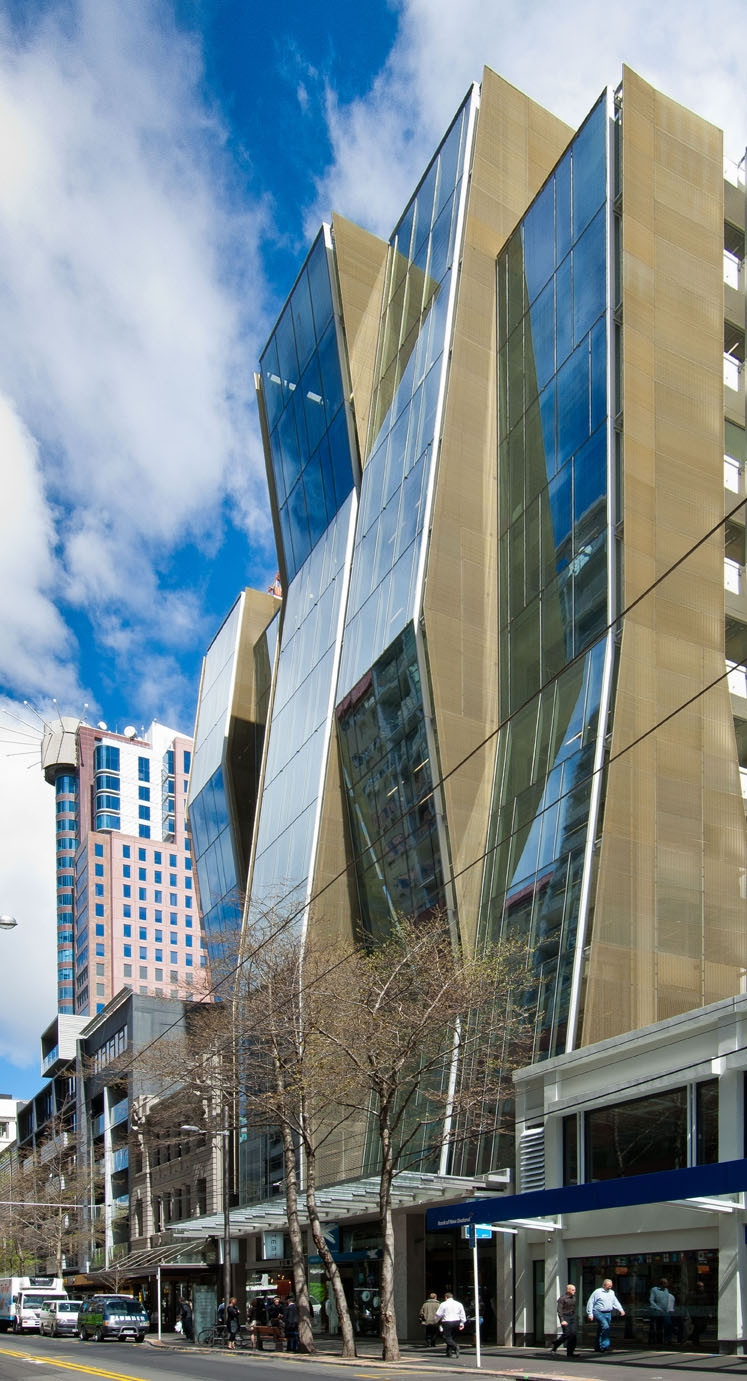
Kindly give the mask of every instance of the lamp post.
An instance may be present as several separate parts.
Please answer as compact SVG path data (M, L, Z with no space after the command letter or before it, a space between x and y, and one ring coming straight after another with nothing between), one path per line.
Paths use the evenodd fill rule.
M230 1129L216 1130L211 1133L216 1137L223 1138L222 1151L222 1188L223 1210L223 1289L224 1301L227 1306L231 1296L231 1249L230 1226L229 1185L229 1166L228 1139L230 1135ZM182 1124L181 1130L202 1134L207 1130L191 1124Z
M15 928L18 923L15 917L9 914L0 914L0 929L5 930L11 930Z

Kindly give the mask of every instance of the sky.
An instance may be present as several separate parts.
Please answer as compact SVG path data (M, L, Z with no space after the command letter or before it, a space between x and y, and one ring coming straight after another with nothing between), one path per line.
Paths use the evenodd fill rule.
M273 8L248 0L5 0L0 7L0 480L0 911L18 917L16 930L1 933L0 1092L27 1099L40 1088L39 1035L56 1013L53 793L38 771L40 721L68 713L118 729L160 721L191 732L203 652L243 585L267 588L276 570L253 381L258 356L319 224L335 210L386 237L472 80L488 65L575 127L606 85L617 86L624 61L660 89L725 129L725 153L739 161L747 141L747 84L740 69L743 0L661 0L655 11L641 0L600 12L596 0L534 0L366 0L362 6L331 0L322 8L297 0Z

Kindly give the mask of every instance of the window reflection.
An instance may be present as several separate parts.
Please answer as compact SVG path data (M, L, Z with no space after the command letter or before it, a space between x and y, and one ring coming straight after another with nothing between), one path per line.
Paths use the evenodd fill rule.
M291 582L322 533L329 517L339 510L353 486L354 477L335 324L332 318L332 299L323 231L317 239L261 359L262 391L270 433L272 477L278 507L287 581Z
M564 1048L601 692L604 644L598 640L607 623L607 431L606 102L604 97L509 241L498 262L500 719L507 721L500 735L481 919L482 933L495 939L508 932L524 939L532 964L523 998L535 1015L537 1055Z
M412 616L412 606L401 597L413 589L423 517L421 485L402 487L413 466L428 465L433 453L435 417L442 377L447 313L452 286L451 272L465 149L468 101L458 115L391 239L388 294L379 335L376 384L361 492L361 516L355 550L339 691L348 692L379 653ZM401 539L404 530L410 535L407 549Z
M337 708L338 733L363 922L371 937L384 936L397 916L426 914L443 902L443 883L424 711L413 627L409 625Z

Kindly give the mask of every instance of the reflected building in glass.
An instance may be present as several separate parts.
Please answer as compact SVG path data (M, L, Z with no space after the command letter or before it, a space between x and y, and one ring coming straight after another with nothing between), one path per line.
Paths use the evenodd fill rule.
M744 381L724 385L724 241L744 248L744 192L724 184L720 133L625 70L619 89L607 89L575 132L488 70L467 96L386 243L337 215L319 233L261 357L257 384L284 599L272 627L273 673L252 837L245 842L250 911L279 904L297 914L299 928L377 940L402 915L424 917L445 907L455 942L469 949L514 935L526 945L526 990L538 1061L738 993L746 964L744 883L747 846L740 768L747 768L747 697L740 681L747 603L724 588L725 453L729 508L744 494ZM228 876L220 837L227 815L216 743L198 780L199 735L192 789L209 796L210 825L192 827L220 895ZM731 303L732 355L744 349L744 290L739 275ZM728 558L744 562L744 515L730 516ZM489 1168L497 1149L484 1147L477 1168ZM455 1152L451 1172L475 1170Z

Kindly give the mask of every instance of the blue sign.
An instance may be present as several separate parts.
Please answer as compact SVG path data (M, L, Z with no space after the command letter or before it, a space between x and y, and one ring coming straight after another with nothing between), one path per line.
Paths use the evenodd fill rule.
M480 1224L469 1224L462 1227L462 1236L469 1241L470 1246L474 1247L477 1240L491 1239L493 1234L490 1225Z
M429 1208L426 1213L426 1231L451 1229L473 1223L500 1223L516 1219L539 1218L575 1212L585 1212L618 1207L626 1207L694 1198L718 1197L747 1190L747 1159L729 1161L589 1183L565 1186L499 1197L473 1199L451 1205Z

